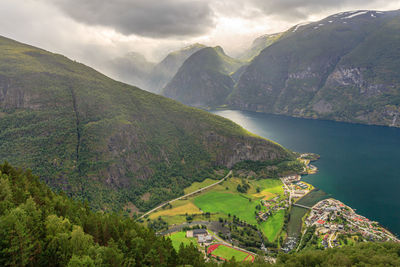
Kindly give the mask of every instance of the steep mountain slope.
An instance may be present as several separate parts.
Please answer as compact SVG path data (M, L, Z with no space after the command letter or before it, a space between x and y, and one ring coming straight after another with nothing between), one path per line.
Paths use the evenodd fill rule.
M154 63L150 62L142 55L138 53L134 52L130 52L124 56L113 59L105 63L105 67L107 74L114 78L118 80L129 84L134 85L147 90L148 88L148 80L150 79L150 75L155 65Z
M400 120L396 119L400 111L400 12L354 11L334 15L318 22L293 27L282 35L280 39L265 49L254 59L241 76L234 93L229 97L229 103L232 107L241 109L305 117L320 118L363 123L400 126Z
M277 33L273 34L266 34L255 39L252 44L250 48L242 54L239 58L244 61L250 61L255 57L263 50L267 47L271 45L278 40L282 35L282 33Z
M179 50L175 51L169 54L159 63L155 66L150 75L148 84L149 90L156 93L160 93L161 91L166 85L174 76L182 65L186 59L196 52L206 47L201 44L194 44Z
M119 208L129 202L131 210L138 208L145 209L183 192L183 188L192 182L213 175L216 166L229 167L241 160L283 160L291 156L290 152L278 145L250 134L230 121L197 109L190 108L168 99L113 80L85 66L58 55L5 38L0 36L0 158L25 168L30 168L54 188L61 189L77 197L88 199L94 207Z
M195 53L186 60L178 72L162 91L163 95L174 99L191 106L216 106L222 104L227 96L232 92L234 82L230 76L230 74L236 71L243 63L227 56L224 52L221 47L207 47Z

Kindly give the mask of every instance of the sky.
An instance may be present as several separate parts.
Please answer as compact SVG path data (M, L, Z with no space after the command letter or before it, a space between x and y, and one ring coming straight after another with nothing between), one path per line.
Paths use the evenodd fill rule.
M307 21L316 21L334 13L363 9L386 10L400 9L400 0L0 0L0 35L43 48L50 51L63 54L73 59L95 67L105 60L121 56L129 52L137 52L143 54L148 60L156 62L172 51L194 43L200 43L210 46L221 45L229 55L235 56L249 47L256 37L269 33L281 32L296 24Z

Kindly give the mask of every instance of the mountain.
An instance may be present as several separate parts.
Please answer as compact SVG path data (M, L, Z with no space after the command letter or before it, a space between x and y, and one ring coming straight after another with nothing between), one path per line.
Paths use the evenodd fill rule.
M399 126L400 100L400 11L379 12L365 10L340 13L317 22L306 24L300 24L288 30L275 42L263 50L250 64L241 75L234 91L227 101L232 108L280 114L310 118L319 118L360 123Z
M282 33L277 33L273 34L266 34L255 39L252 44L250 48L241 55L238 57L243 61L250 61L255 57L263 50L278 40L282 35Z
M120 81L143 88L144 89L148 89L148 80L150 79L150 75L155 65L154 63L150 62L141 54L134 52L130 52L124 56L112 59L105 63L105 71L112 77Z
M78 199L87 199L94 208L117 209L128 206L132 211L148 209L161 202L183 193L183 188L195 181L201 181L207 177L219 178L223 175L213 170L229 168L241 160L280 161L292 158L292 153L276 144L251 134L229 120L181 104L174 101L113 80L82 64L72 61L61 55L55 54L2 37L0 38L0 158L23 168L30 168L54 189L64 191Z
M157 93L160 93L161 91L177 72L182 65L186 59L196 52L206 47L201 44L194 44L168 54L163 60L154 67L149 78L149 82L148 86L150 91Z
M195 106L217 106L223 103L225 99L233 90L234 82L230 75L236 71L243 63L238 60L234 59L226 55L221 47L207 47L195 53L187 59L177 73L167 85L162 92L163 95L181 102L188 105Z

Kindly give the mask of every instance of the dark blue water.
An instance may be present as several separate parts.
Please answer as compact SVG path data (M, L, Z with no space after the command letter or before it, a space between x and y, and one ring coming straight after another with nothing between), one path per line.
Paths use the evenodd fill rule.
M319 169L318 174L306 176L305 180L355 209L358 213L378 222L396 234L400 236L400 129L394 128L343 123L328 121L303 119L241 111L225 110L223 111L214 111L215 114L228 118L254 133L277 142L290 149L299 152L313 152L321 155L321 159L314 163Z

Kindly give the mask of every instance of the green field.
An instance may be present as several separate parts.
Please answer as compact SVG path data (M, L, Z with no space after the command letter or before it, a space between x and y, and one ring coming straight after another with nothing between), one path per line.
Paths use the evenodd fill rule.
M217 213L221 213L235 215L241 219L251 224L257 224L254 213L255 208L258 202L254 201L249 202L249 199L239 194L226 193L210 191L195 198L193 201L195 205L205 212Z
M279 211L269 218L268 219L267 221L262 223L261 225L261 229L264 234L268 239L272 243L277 237L284 224L284 214L285 214L284 210L279 210Z
M170 235L169 236L170 240L171 239L173 247L178 251L181 243L185 244L183 245L188 245L191 243L192 243L196 246L197 246L197 242L195 238L187 238L186 236L186 232L182 231L183 232L177 232Z
M277 179L261 179L263 180L258 180L253 182L254 185L257 186L262 189L261 192L263 192L263 191L279 195L283 195L284 194L284 190L282 187L283 184L282 184L281 180Z
M217 180L214 180L208 178L201 182L195 182L193 183L188 187L184 189L184 193L187 194L188 194L204 187L208 186L217 182Z
M235 256L235 260L239 262L243 261L249 254L223 245L220 245L219 247L212 252L212 255L218 256L223 258L227 260L231 260L233 256L234 258Z

